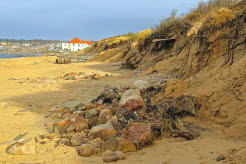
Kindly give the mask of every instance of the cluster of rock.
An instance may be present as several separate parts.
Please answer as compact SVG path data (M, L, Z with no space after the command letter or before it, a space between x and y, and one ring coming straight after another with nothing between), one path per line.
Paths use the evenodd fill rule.
M127 158L123 154L127 152L132 152L152 144L155 138L162 136L163 132L169 132L178 136L187 138L193 138L180 124L181 120L178 119L180 111L173 106L172 108L162 106L150 105L145 101L145 96L156 94L160 91L158 88L145 81L138 81L134 83L134 89L128 88L120 88L122 89L106 87L103 93L86 105L77 100L73 101L69 101L59 106L52 108L49 112L49 118L57 120L54 122L50 122L46 124L47 128L51 134L41 137L44 138L52 135L61 138L58 143L76 147L79 155L88 157L92 155L108 152L108 156L103 159L105 162L109 162ZM189 109L185 111L189 114Z
M71 80L84 79L92 80L93 79L100 79L105 76L109 76L107 74L103 75L95 74L96 73L91 73L87 74L83 72L78 73L74 72L69 72L71 73L66 74L62 77L58 77L57 79Z
M53 78L48 77L44 77L26 78L18 78L20 79L12 78L7 79L10 80L18 81L19 84L28 83L55 83L59 80L63 79L66 80L70 80L85 79L89 80L98 79L102 79L104 77L109 76L114 74L99 74L101 75L94 73L87 73L87 74L83 72L78 73L74 72L69 72L71 73L66 74L62 77L57 77L53 79Z

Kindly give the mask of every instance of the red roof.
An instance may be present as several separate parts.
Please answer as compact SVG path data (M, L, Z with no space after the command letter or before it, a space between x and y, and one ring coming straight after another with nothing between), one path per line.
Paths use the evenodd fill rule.
M78 43L85 44L92 45L92 42L90 41L83 41L76 37L69 42L70 43Z

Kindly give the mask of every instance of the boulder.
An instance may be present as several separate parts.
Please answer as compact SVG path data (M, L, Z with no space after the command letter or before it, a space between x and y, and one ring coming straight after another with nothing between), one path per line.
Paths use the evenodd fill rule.
M145 104L144 103L143 99L141 98L140 93L138 90L134 89L130 89L126 91L122 94L120 101L120 103L119 103L121 107L123 107L122 111L121 112L122 114L127 115L135 111L136 110L143 108Z
M26 141L18 142L16 143L7 148L6 152L10 154L19 155L31 155L36 154L36 146L34 141L30 140L24 140Z
M133 142L124 138L119 137L115 137L111 139L108 146L108 149L114 151L130 152L132 152L137 150Z
M134 86L135 88L140 90L144 90L150 87L151 87L151 83L150 83L147 81L142 80L138 80L134 82Z
M140 100L137 98L132 97L132 99L130 99L127 101L126 102L124 105L125 112L122 114L127 115L134 112L134 111L142 109L145 105L146 104L142 101L144 100Z
M90 139L100 138L104 140L106 140L112 138L116 133L116 131L112 125L108 124L101 124L103 125L98 125L93 127L90 131L88 135Z
M119 104L120 106L124 106L124 105L130 98L131 100L133 95L135 99L136 98L140 100L142 100L141 96L140 98L140 94L139 90L135 89L130 89L126 91L121 95L121 98Z
M79 147L78 148L78 154L81 156L89 157L98 153L98 148L96 146L89 144L84 144Z
M94 117L97 117L99 113L100 112L95 109L90 109L92 110L86 111L85 116L86 119L90 119Z
M109 155L108 155L105 157L103 159L104 162L113 162L118 160L122 160L126 159L126 155L122 152L120 151L116 151L114 152Z
M100 112L99 117L100 118L107 121L108 120L113 116L113 115L110 109L104 109Z
M89 127L91 128L95 126L100 125L105 123L105 120L102 119L98 117L96 117L92 118L89 122Z
M3 109L4 110L8 108L8 103L4 102L1 102L0 105L0 110Z
M153 143L153 136L150 125L145 123L135 123L130 126L127 131L126 139L130 140L136 145L137 149L141 149L143 147L147 145L149 145Z
M80 132L84 130L89 128L88 125L87 121L82 117L80 116L78 116L72 124L71 123L67 129L66 128L67 133L76 132Z

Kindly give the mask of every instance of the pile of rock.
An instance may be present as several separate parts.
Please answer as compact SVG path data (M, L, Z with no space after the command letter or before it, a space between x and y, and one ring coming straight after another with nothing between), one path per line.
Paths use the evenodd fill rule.
M105 87L104 92L90 103L86 104L76 100L74 101L69 101L57 107L52 108L50 111L49 117L56 120L55 122L50 122L46 124L47 128L50 132L52 134L61 138L59 142L70 146L76 146L79 155L88 157L92 155L99 154L105 152L109 152L109 156L106 156L103 160L106 162L117 161L115 160L125 159L125 155L122 153L135 151L153 143L155 138L162 136L163 132L169 132L172 136L174 133L178 136L187 136L186 133L189 134L180 124L181 120L178 119L179 115L175 116L177 109L174 107L165 107L161 105L151 105L144 101L143 95L147 95L147 93L143 94L145 92L150 92L151 95L156 94L160 91L146 81L137 81L134 89L126 88L115 88ZM187 135L191 138L194 136Z
M110 76L109 74L104 74L88 73L81 72L77 73L75 72L71 72L66 74L62 77L58 77L54 79L57 80L62 79L66 80L70 80L85 79L91 80L94 79L102 79L103 77Z

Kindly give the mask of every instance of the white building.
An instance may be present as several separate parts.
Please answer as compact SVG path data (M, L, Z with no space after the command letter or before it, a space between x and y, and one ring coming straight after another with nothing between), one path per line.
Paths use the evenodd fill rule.
M91 46L92 44L92 42L90 41L83 41L76 37L77 38L75 38L69 42L67 43L62 43L62 50L74 51L78 51Z

